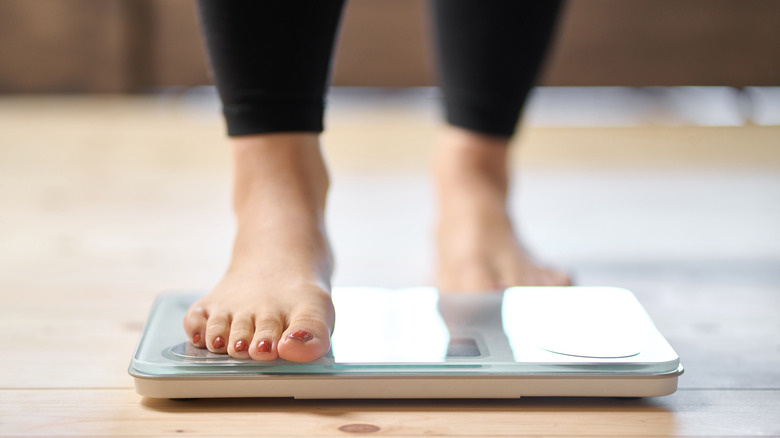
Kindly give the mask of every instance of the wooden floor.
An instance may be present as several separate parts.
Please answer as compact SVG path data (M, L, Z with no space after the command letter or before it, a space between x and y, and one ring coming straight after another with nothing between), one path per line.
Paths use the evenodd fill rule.
M0 353L0 436L120 436L205 435L312 436L316 435L471 436L780 436L780 126L714 127L528 127L519 139L513 207L526 241L540 259L568 270L581 285L614 285L633 289L687 366L677 394L641 400L533 398L505 401L480 400L386 401L205 400L179 401L144 399L136 395L126 369L155 294L170 289L206 290L217 280L227 261L233 225L229 210L227 151L219 117L175 96L152 97L0 97L0 329L5 340ZM432 117L401 106L383 108L375 103L334 107L325 141L334 179L328 220L338 259L335 285L411 286L430 283L432 196L426 171L435 125Z

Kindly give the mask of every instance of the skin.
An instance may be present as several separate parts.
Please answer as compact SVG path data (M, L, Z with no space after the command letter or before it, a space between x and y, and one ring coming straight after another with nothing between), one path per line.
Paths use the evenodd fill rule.
M185 331L195 346L235 357L267 361L279 358L296 362L307 362L322 357L329 349L335 318L330 292L333 258L324 225L324 214L329 182L317 135L312 133L281 133L232 137L234 209L237 222L237 231L230 265L222 280L205 296L190 307L183 321ZM571 282L564 274L541 267L533 262L519 242L506 209L508 184L507 161L508 138L488 136L449 126L441 135L434 162L434 172L439 198L437 283L441 290L451 292L479 292L524 285L547 286L567 285Z
M534 262L520 242L507 211L507 200L509 184L508 167L509 138L481 134L450 126L443 133L437 146L433 166L438 198L438 221L436 234L438 254L437 273L437 285L440 290L450 292L494 291L512 286L570 286L570 279L563 273L543 267Z

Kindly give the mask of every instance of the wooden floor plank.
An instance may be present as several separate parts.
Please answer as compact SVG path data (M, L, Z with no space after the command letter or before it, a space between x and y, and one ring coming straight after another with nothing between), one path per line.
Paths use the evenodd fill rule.
M531 398L515 400L422 400L322 401L282 399L236 399L179 401L143 399L129 390L1 390L0 395L0 436L160 436L179 432L191 436L297 436L344 435L339 429L360 423L378 427L377 435L390 436L606 436L768 436L780 434L780 417L768 413L780 411L780 391L734 391L684 390L668 397L635 400L572 398Z

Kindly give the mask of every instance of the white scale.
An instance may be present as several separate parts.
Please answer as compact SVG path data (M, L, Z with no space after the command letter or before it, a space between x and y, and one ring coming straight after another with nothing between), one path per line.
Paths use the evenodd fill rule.
M516 398L530 396L589 396L634 397L660 396L674 393L683 368L677 354L658 330L635 296L629 290L607 287L514 287L501 292L478 294L440 294L433 288L382 289L376 288L335 288L332 293L337 316L331 349L322 359L306 363L241 360L194 347L187 339L181 326L184 315L198 294L169 293L158 296L129 368L139 395L156 398L258 397L331 398Z

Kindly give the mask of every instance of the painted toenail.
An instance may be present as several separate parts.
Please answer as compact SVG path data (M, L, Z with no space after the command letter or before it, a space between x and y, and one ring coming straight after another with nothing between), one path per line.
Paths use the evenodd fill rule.
M201 336L200 333L197 332L193 334L192 339L192 343L195 344L199 344L201 340Z
M220 336L219 336L215 338L212 344L213 348L216 349L220 349L224 348L225 344L225 343L224 339Z
M239 352L244 351L245 351L248 349L248 345L246 341L242 340L239 340L235 345L235 350Z
M266 340L263 340L257 343L257 351L261 353L266 353L270 352L272 347L272 343L271 342Z
M300 329L289 335L290 339L291 338L297 339L304 342L311 340L314 336L310 333L304 330Z

